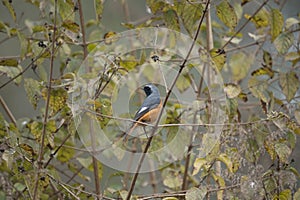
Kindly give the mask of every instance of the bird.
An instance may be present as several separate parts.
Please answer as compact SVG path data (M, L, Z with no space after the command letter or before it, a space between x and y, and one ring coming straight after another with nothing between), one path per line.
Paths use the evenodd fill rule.
M140 125L144 126L144 125L140 123L151 123L155 122L162 107L162 103L159 90L158 89L154 84L150 83L144 85L143 89L146 95L146 97L144 101L140 107L137 111L133 119L135 122L131 126L129 130L125 135L124 140L126 141L128 137L137 126Z

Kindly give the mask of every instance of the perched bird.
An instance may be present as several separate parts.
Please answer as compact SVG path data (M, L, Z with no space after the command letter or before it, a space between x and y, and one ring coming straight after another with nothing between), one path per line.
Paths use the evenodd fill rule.
M162 107L162 102L160 98L160 93L157 87L150 83L144 86L143 89L146 95L146 97L144 101L141 106L136 113L134 119L136 122L134 122L129 130L126 134L124 140L126 140L128 135L130 135L135 128L139 125L144 125L138 122L147 123L151 123L155 122L160 111Z

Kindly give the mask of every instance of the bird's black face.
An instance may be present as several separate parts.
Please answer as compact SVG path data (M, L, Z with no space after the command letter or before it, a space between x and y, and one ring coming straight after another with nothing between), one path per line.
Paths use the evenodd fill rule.
M144 90L147 96L148 96L152 93L152 89L151 86L147 85L145 87L144 85Z

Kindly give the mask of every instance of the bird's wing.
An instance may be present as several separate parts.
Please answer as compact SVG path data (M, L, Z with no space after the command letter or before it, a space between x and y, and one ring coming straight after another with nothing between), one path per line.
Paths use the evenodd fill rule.
M138 120L147 113L151 110L157 107L160 103L160 98L158 97L154 97L150 95L150 96L147 97L144 101L140 108L135 115L134 120L136 121Z

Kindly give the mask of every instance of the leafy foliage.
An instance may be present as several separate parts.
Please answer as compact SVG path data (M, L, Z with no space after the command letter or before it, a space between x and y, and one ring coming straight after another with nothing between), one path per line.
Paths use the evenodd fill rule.
M1 46L11 41L15 55L0 57L1 91L1 103L4 112L0 114L0 199L96 199L127 199L131 196L140 199L179 199L184 196L187 200L211 199L300 199L299 182L300 178L298 157L300 149L297 140L300 134L300 87L300 45L299 38L300 16L287 17L281 8L290 2L236 0L208 1L210 12L206 9L206 1L178 1L146 0L148 14L138 20L128 1L121 1L122 12L110 4L120 2L97 0L92 2L65 0L43 1L14 1L2 0L1 12L10 14L0 20ZM135 185L130 188L130 181L134 175L109 168L96 159L101 153L109 159L114 156L106 152L94 152L94 148L103 141L88 131L94 124L84 127L76 126L78 108L71 106L72 102L79 101L79 107L98 115L93 118L107 133L107 137L113 140L119 137L121 124L130 114L114 119L113 98L116 81L128 76L133 80L128 86L136 88L135 76L139 76L149 83L160 77L161 72L149 66L151 62L162 66L166 64L179 74L165 106L165 118L149 148L149 152L154 152L172 143L174 157L184 152L183 158L170 163L171 158L165 158L161 155L153 156L161 162L160 170L138 177ZM137 29L148 27L165 27L195 37L200 21L204 18L194 43L206 46L212 45L211 49L196 49L202 61L209 64L199 72L197 63L190 62L186 49L179 50L184 56L170 55L171 49L139 50L122 55L111 53L104 62L92 63L101 60L103 55L97 55L95 60L84 59L95 49L103 53L106 49L121 50L128 47L115 45L122 37L117 28L109 24L115 24L112 13L124 12L126 19L117 22L120 30ZM224 83L222 90L227 99L223 108L225 124L210 123L213 117L211 107L215 100L211 98L216 86L202 80L205 74L214 79L214 73L221 73ZM116 158L123 159L125 148L135 151L146 149L149 138L144 138L130 146L118 141L108 146L120 145L123 149L114 151ZM28 100L34 112L18 118L13 104L21 104ZM198 100L187 105L181 104L176 98L176 93L184 94L186 92L195 95ZM27 5L39 15L38 19L23 15L17 4ZM20 99L18 95L13 103L4 101L11 94L16 95L20 91L25 91L28 99ZM81 129L86 131L86 139L92 148L87 150L83 141L75 131ZM84 77L91 80L97 78L93 85L87 85L74 74L85 71ZM78 99L80 91L91 97L84 106ZM164 40L174 46L179 39L174 35L170 35ZM217 141L208 134L210 130L220 131L221 135ZM14 84L17 92L7 91L7 84ZM163 97L167 96L170 87L160 88ZM127 41L128 46L135 45L134 41ZM145 37L144 43L154 44ZM144 97L136 95L136 102ZM82 62L85 69L78 69ZM201 150L210 152L199 155ZM99 68L101 63L106 68ZM73 82L79 82L80 87Z

